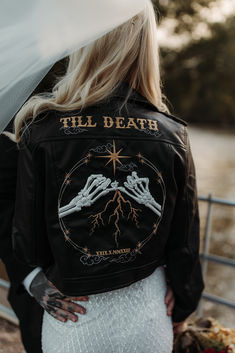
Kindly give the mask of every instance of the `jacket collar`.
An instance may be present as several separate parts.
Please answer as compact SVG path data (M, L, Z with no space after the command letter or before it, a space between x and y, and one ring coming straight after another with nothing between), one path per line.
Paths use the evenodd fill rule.
M142 95L136 90L129 85L128 82L124 81L121 81L117 88L113 93L111 96L114 97L118 97L123 98L125 99L130 89L131 93L130 96L128 99L128 100L132 100L143 103L153 110L159 111L156 106L152 104L149 100Z
M125 99L127 95L129 90L131 90L131 93L129 98L127 99L137 102L139 102L147 108L157 112L162 113L172 119L183 124L183 125L187 126L188 124L186 121L174 115L166 113L167 112L162 112L146 98L133 88L125 81L121 81L117 88L111 96L114 97L118 97L124 99Z

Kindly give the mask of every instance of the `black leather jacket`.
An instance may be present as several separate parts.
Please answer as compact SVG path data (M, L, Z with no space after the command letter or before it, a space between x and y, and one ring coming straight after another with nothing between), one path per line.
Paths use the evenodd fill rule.
M17 256L32 266L42 266L48 277L60 291L69 296L87 295L124 287L149 275L160 265L165 265L166 269L176 300L173 316L173 321L182 321L195 310L204 287L199 259L199 223L197 193L194 166L185 122L175 117L162 113L134 89L126 106L120 109L129 88L127 83L123 82L115 92L101 103L86 108L82 111L72 111L62 112L51 110L39 115L22 139L19 156L16 205L13 232L13 243Z

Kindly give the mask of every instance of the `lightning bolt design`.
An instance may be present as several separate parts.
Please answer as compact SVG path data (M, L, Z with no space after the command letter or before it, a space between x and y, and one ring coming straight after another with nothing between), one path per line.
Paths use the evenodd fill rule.
M115 232L113 233L115 238L115 242L118 248L118 236L120 235L120 231L119 224L120 214L125 219L122 203L128 207L129 209L128 217L126 218L130 219L130 217L135 224L138 229L139 227L139 223L137 218L138 216L138 211L141 212L143 210L134 208L129 200L125 200L123 196L119 190L116 190L112 199L107 202L103 210L100 212L94 215L90 215L89 217L93 218L92 223L92 228L90 234L92 234L96 228L100 226L100 221L104 226L104 221L103 217L108 209L109 206L114 203L117 202L117 206L115 208L113 212L109 217L108 219L108 223L110 223L113 216L115 219L115 223L114 221L115 228Z

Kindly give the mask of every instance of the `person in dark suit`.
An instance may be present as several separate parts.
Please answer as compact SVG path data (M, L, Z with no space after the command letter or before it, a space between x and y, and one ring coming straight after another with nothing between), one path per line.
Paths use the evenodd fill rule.
M5 265L10 282L10 289L8 295L8 299L15 313L19 320L22 340L27 353L41 353L41 330L43 309L27 292L22 283L24 279L33 269L21 263L13 254L11 234L15 203L15 195L18 152L17 145L4 135L0 134L0 225L0 257ZM12 129L12 122L8 125L7 129Z
M41 332L43 309L33 297L29 295L23 284L23 280L33 269L27 266L16 259L13 252L11 232L12 234L12 224L15 207L16 179L17 173L18 149L17 144L13 142L3 134L0 134L0 226L0 257L5 265L8 276L11 284L8 295L8 299L15 313L19 320L22 340L27 353L42 353L41 344ZM32 95L41 92L50 90L56 77L64 73L67 57L56 63L36 88ZM5 129L7 131L12 131L14 118Z

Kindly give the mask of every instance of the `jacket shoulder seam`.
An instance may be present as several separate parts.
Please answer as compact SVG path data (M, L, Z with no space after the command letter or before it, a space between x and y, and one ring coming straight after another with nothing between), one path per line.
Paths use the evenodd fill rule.
M55 137L41 138L34 142L32 149L32 154L40 144L46 142L62 141L66 141L66 135L65 137L61 136ZM152 141L164 143L171 145L177 146L185 150L186 149L186 145L184 143L180 143L174 142L169 139L161 139L157 140L151 139L151 142ZM81 137L83 136L78 137L81 139L85 139L89 138L92 139L96 138L98 139L103 138L108 136L103 135L98 137L93 135L93 136L86 137L88 136ZM131 138L131 140L149 141L150 139L148 138L137 138L133 137L135 138ZM130 140L130 138L129 136L123 137L125 136L118 136L118 138L121 139L126 139ZM115 135L109 135L109 138L116 138L117 136ZM77 139L77 137L70 137L70 141L71 140Z
M188 123L184 120L174 115L173 115L166 112L160 111L158 112L161 113L170 119L175 121L185 126L188 126Z

